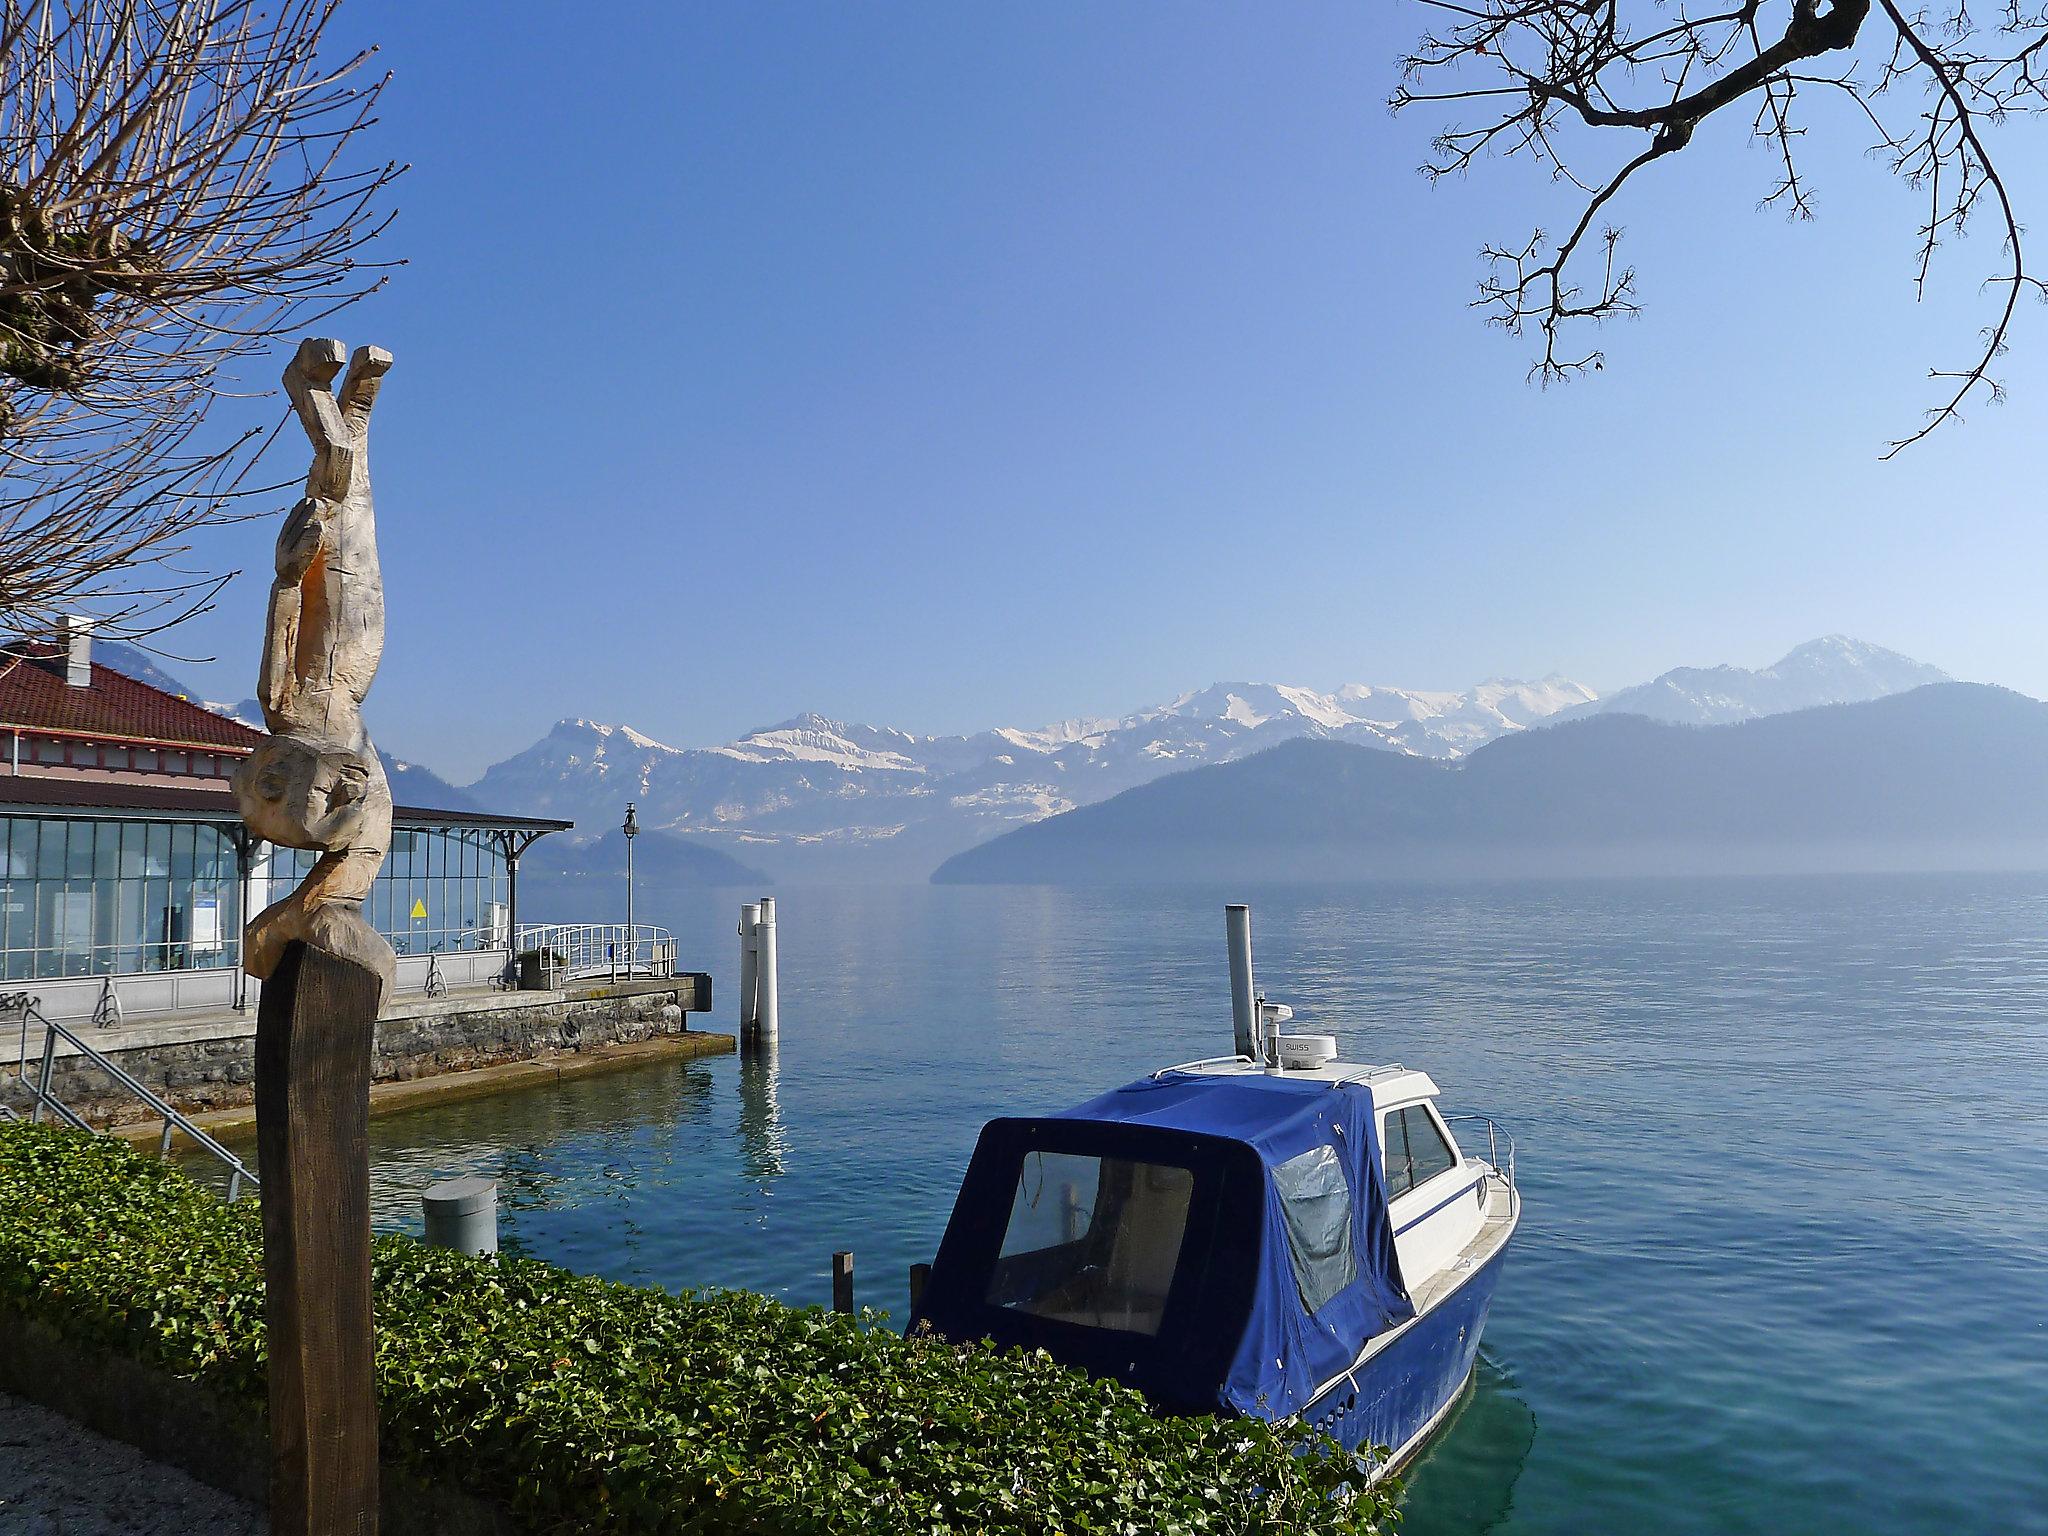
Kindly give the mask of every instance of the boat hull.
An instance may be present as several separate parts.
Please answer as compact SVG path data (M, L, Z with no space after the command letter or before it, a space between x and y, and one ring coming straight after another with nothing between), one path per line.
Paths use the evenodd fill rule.
M1389 1452L1380 1472L1392 1473L1411 1461L1446 1417L1470 1377L1507 1247L1503 1242L1462 1283L1401 1329L1396 1336L1321 1395L1300 1417L1300 1423L1328 1434L1350 1449L1384 1448Z

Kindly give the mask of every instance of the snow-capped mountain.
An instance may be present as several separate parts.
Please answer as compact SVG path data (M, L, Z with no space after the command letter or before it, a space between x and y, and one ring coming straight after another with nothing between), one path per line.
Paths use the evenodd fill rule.
M1558 677L1534 683L1493 681L1464 692L1426 692L1354 685L1329 693L1273 684L1220 684L1118 719L1075 719L1036 729L1003 728L962 736L929 736L803 715L715 747L678 750L623 726L576 719L560 721L542 742L489 770L467 793L485 805L575 819L583 828L609 825L628 798L637 801L643 822L681 835L702 837L776 873L851 874L920 878L945 857L1004 829L1096 801L1179 768L1229 760L1299 736L1328 737L1419 756L1450 758L1564 708L1592 701L1592 691Z
M1729 666L1675 668L1648 682L1551 715L1556 722L1592 713L1629 713L1680 724L1723 724L1828 704L1863 702L1950 679L1943 670L1886 649L1842 635L1831 635L1799 645L1771 667L1755 670Z

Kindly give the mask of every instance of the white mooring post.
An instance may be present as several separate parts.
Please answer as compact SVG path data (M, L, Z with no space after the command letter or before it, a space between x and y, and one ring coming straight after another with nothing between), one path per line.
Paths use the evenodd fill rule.
M777 960L777 924L773 898L763 898L759 904L755 935L756 982L756 1044L772 1048L777 1040L779 1025Z
M741 957L739 1014L742 1047L747 1049L774 1048L778 1032L778 991L775 906L772 898L763 898L760 902L742 904L740 917Z
M739 1028L743 1044L751 1039L757 1018L758 972L757 930L760 910L758 903L742 903L740 909L738 933L740 941L740 973L738 991Z
M427 1245L478 1255L492 1255L498 1253L498 1235L495 1181L480 1177L465 1177L434 1184L421 1195Z
M1257 1059L1260 1054L1253 984L1250 914L1248 904L1228 904L1226 908L1226 924L1232 999L1235 1050L1237 1055Z

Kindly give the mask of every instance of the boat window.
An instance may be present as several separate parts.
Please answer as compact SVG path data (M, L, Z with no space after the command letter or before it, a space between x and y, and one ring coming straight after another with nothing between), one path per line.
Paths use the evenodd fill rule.
M1457 1158L1426 1108L1416 1105L1388 1112L1383 1125L1387 1197L1392 1199L1456 1166Z
M1066 1153L1032 1152L1023 1159L1009 1222L986 1297L990 1303L1053 1320L1156 1335L1182 1248L1193 1181L1192 1172L1176 1166Z
M1312 1314L1355 1278L1351 1194L1337 1150L1323 1145L1288 1160L1273 1168L1273 1182L1281 1200L1294 1276L1305 1309Z
M1440 1129L1426 1108L1417 1104L1402 1111L1407 1118L1407 1139L1413 1170L1413 1183L1418 1186L1456 1166L1457 1160Z
M1413 1171L1405 1126L1405 1110L1395 1110L1387 1113L1383 1122L1383 1137L1386 1196L1390 1200L1406 1192L1414 1184Z

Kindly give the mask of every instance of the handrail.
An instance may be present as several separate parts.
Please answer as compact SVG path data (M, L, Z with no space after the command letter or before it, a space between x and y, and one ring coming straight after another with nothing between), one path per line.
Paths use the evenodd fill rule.
M1486 1129L1489 1145L1488 1164L1505 1176L1511 1194L1518 1195L1515 1172L1516 1149L1513 1135L1490 1117L1483 1114L1465 1113L1444 1116L1445 1122L1455 1128L1461 1122L1478 1124ZM1504 1166L1500 1158L1500 1144L1503 1140L1506 1144L1507 1157Z
M181 1130L226 1167L229 1174L227 1201L237 1200L243 1181L260 1188L258 1177L233 1153L119 1065L68 1028L47 1018L40 1009L40 999L26 992L0 995L0 1009L20 1010L20 1047L15 1076L33 1099L29 1120L38 1124L45 1109L77 1129L93 1133L95 1128L50 1091L56 1043L60 1036L83 1057L104 1071L164 1122L158 1154L168 1156L174 1131ZM28 1038L31 1019L45 1029L38 1079L30 1080L28 1064ZM8 1118L20 1118L8 1107Z
M537 951L544 956L561 958L557 965L542 961L548 971L576 979L608 974L614 980L635 975L668 978L676 973L677 947L673 933L665 928L635 923L630 932L624 924L582 923L521 924L514 936L513 955Z

